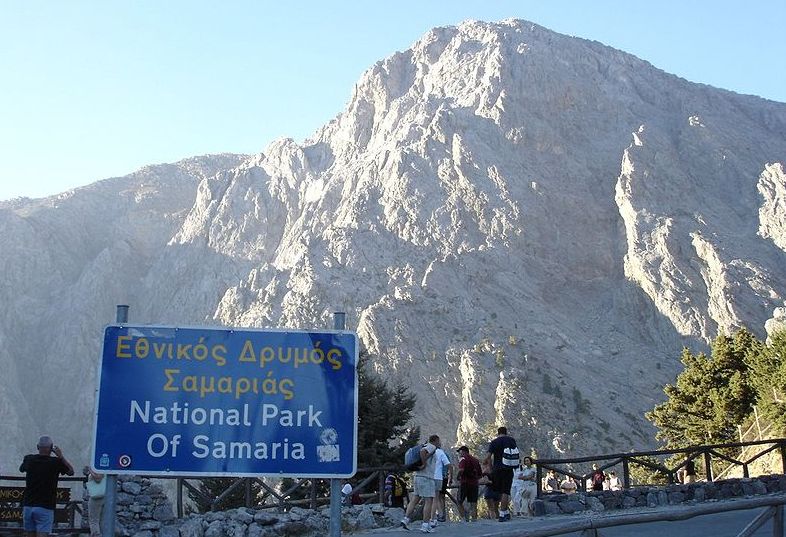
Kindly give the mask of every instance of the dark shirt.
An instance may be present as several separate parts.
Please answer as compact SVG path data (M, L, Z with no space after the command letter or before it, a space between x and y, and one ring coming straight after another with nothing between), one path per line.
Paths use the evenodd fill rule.
M513 471L512 467L506 466L503 463L503 452L505 448L511 447L516 447L516 441L511 437L504 434L493 439L490 443L487 451L493 455L493 469L505 469Z
M597 491L598 490L603 490L603 483L606 477L602 470L599 469L594 471L591 477L592 485L592 489Z
M690 460L686 463L685 468L685 474L688 475L696 475L695 466L693 460Z
M22 505L30 507L41 507L54 510L56 506L57 485L59 475L68 473L69 469L59 457L37 454L25 455L18 471L26 473L26 479L25 490Z
M469 454L463 455L458 464L459 472L461 472L460 480L460 484L474 486L478 486L478 481L483 473L478 459Z

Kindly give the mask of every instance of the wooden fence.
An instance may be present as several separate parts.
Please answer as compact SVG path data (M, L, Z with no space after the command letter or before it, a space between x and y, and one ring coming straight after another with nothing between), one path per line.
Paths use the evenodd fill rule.
M21 535L21 495L17 492L24 489L25 478L20 476L0 476L0 535ZM81 494L74 495L70 487L58 487L57 500L55 512L55 526L51 533L67 534L89 533L89 529L82 519L82 503ZM85 481L85 477L64 477L59 479L59 483L79 483L78 489L80 493Z
M225 499L241 488L244 492L245 506L260 509L268 509L273 508L282 511L294 506L300 506L314 509L322 505L329 504L329 496L319 491L329 491L329 481L311 478L295 479L293 484L285 490L279 492L262 478L237 478L218 496L210 498L194 484L200 478L189 478L177 477L177 517L184 516L185 493L189 492L211 506L211 510L217 510ZM357 470L354 480L359 482L353 486L353 491L358 492L365 503L384 503L384 485L386 477L391 471L403 470L392 466L385 467L362 468ZM252 492L254 483L262 489L261 497L253 497Z
M538 497L542 492L543 476L544 470L553 470L559 475L566 476L578 481L579 490L586 490L586 481L592 472L580 472L577 468L587 463L597 463L600 470L604 470L621 465L623 488L630 488L633 484L631 478L631 466L637 466L647 468L664 475L668 483L676 483L678 473L683 470L689 461L693 461L697 468L702 470L703 478L707 481L714 481L713 463L726 463L742 467L744 477L749 477L749 464L770 453L777 452L781 458L783 473L786 473L786 439L782 438L775 439L697 446L678 449L610 454L587 457L558 459L536 459ZM740 460L726 454L722 450L736 449L751 457ZM673 457L678 456L675 465L669 466L662 462L652 462L652 458L663 457ZM757 452L750 448L760 447ZM636 483L641 486L648 483Z

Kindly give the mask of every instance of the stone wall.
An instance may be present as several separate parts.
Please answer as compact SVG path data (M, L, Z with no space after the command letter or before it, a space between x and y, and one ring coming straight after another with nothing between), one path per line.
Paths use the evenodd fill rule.
M145 537L152 537L156 535L175 537L179 536L176 519L172 504L161 486L147 478L132 476L120 476L118 480L117 493L117 503L116 534L126 537L134 536Z
M171 501L167 497L161 486L146 478L134 477L121 477L118 481L118 510L116 532L121 537L268 537L281 535L307 537L327 535L329 526L329 506L314 510L294 507L284 514L272 509L257 510L245 508L191 515L182 519L176 519ZM543 496L538 507L547 515L569 514L586 511L595 512L640 507L653 507L684 504L692 504L708 501L786 492L786 475L771 475L748 479L731 479L722 481L655 487L638 487L621 491L605 491L571 494L552 494ZM342 532L350 532L397 525L404 514L402 509L386 508L378 504L342 507Z
M542 497L545 514L566 514L584 511L601 511L640 507L651 507L698 503L706 501L760 495L779 492L786 492L786 475L771 475L748 479L731 479L714 482L701 482L690 484L653 487L638 487L620 491L602 491L571 494L549 494Z
M294 507L286 513L279 513L275 511L240 508L228 511L193 515L182 521L180 528L180 537L271 537L280 535L307 537L329 535L329 505L316 510ZM342 534L382 527L398 525L404 513L402 509L389 509L377 504L342 507Z
M327 534L329 529L329 506L314 510L293 507L284 514L272 509L257 510L245 508L191 515L182 519L176 519L172 503L160 485L147 478L132 476L119 476L118 481L116 535L123 537L212 537L233 536L241 537L296 536L307 537ZM342 507L342 531L347 532L397 525L404 514L403 510L395 508L386 508L378 504Z

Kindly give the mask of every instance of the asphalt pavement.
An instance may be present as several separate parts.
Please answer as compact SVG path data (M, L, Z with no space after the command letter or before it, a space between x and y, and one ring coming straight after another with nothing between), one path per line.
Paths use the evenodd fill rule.
M597 530L597 537L736 537L764 508L757 508L704 515L685 520L660 522L612 527ZM575 515L554 515L539 517L524 517L514 518L508 522L499 522L495 520L479 520L475 522L449 522L440 524L431 535L449 537L526 537L536 530L563 527L569 522L588 518L586 513ZM420 530L420 521L412 521L407 531L400 527L381 528L350 534L354 536L399 537L411 537L422 534ZM636 513L650 513L666 509L677 509L675 506L664 508L646 508L612 511L604 513L591 513L592 518L605 517L611 518ZM772 522L771 519L751 537L773 537ZM566 537L586 537L580 531L562 534Z

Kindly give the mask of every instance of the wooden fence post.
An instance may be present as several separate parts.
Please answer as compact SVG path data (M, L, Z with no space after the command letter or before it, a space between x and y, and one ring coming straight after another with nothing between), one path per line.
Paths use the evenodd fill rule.
M542 489L543 477L542 468L536 461L536 498L540 497L542 493Z
M183 478L178 477L176 480L177 488L177 499L176 497L177 505L177 518L183 518Z
M631 485L630 481L629 460L626 456L622 461L623 473L623 489L629 489Z
M707 481L709 482L713 481L713 477L712 466L711 456L709 451L705 450L704 453L704 457L706 477Z
M786 474L786 444L780 442L779 449L781 455L782 469L782 473Z

